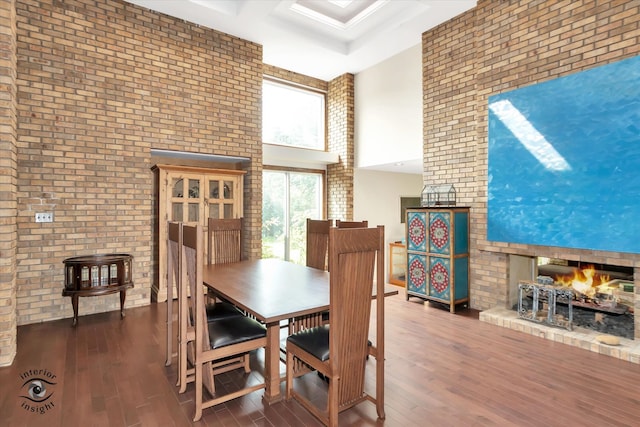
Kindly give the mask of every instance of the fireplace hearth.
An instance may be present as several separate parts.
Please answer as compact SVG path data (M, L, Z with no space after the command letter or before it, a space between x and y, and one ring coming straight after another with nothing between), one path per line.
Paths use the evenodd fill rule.
M631 261L621 258L621 264L604 264L605 261L616 261L614 257L608 258L594 253L594 261L553 258L547 258L509 253L505 259L506 275L506 286L495 288L500 293L504 288L504 302L480 312L480 320L494 325L595 352L638 364L640 364L640 320L634 317L634 307L640 308L640 290L635 285L639 283L634 277L639 268L629 265ZM576 268L581 268L587 265L593 265L598 274L608 275L611 287L617 287L616 306L628 306L622 314L593 310L593 306L598 304L581 297L574 300L573 310L572 329L524 319L519 316L517 307L520 282L538 283L538 279L546 279L545 284L555 284L555 276L572 274ZM554 314L567 317L568 306L559 303ZM607 296L601 299L598 295L600 305L612 305ZM587 307L577 307L580 303Z

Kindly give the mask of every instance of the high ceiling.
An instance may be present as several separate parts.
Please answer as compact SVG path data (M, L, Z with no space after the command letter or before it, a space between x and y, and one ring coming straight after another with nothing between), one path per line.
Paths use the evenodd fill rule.
M328 81L345 73L358 73L420 43L422 33L476 6L477 0L126 0L127 2L261 44L263 48L263 63ZM369 166L365 169L392 172L422 174L422 157L401 162Z
M477 0L125 0L131 3L261 44L263 48L263 61L268 64L324 80L330 80L345 73L357 73L421 42L421 33L476 6Z

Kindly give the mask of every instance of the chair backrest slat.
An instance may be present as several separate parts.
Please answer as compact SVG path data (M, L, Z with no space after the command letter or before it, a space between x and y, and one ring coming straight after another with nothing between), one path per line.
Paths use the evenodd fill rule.
M168 261L167 266L168 278L167 276L168 284L168 288L170 287L177 286L180 276L180 257L182 242L182 228L181 223L175 222L168 222L168 240L167 249Z
M186 316L193 319L193 326L195 330L195 334L201 336L201 343L208 345L209 341L204 297L203 290L203 272L204 256L203 233L201 225L190 226L185 224L183 227L183 282L189 290L190 298L187 299L189 306L189 310L194 316ZM195 348L196 352L201 352L203 348ZM196 337L196 342L200 341Z
M338 385L339 403L360 398L364 392L364 382L371 307L371 299L374 283L384 285L384 226L374 228L330 229L329 250L331 259L330 294L331 331L330 338L330 360L339 373L341 380ZM383 304L384 292L378 287L376 304Z
M329 229L332 225L333 220L314 220L307 218L306 223L307 228L306 261L306 266L323 270L328 270L328 255L329 233Z
M180 282L181 278L182 228L182 223L169 221L168 225L167 246L167 356L166 365L170 366L173 355L173 301L174 297L179 298L181 289ZM180 316L180 307L178 307L178 316ZM177 327L181 327L180 320Z
M346 221L336 220L336 227L339 228L367 228L368 226L368 222L367 220L359 221Z
M232 219L219 219L209 218L207 235L208 245L208 264L219 264L237 262L241 261L242 253L241 247L242 235L242 218Z

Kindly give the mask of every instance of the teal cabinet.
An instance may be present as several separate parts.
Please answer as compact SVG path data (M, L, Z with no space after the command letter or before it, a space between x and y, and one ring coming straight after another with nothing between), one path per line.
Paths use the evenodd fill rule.
M449 305L451 313L455 312L456 305L468 303L469 299L469 207L431 207L429 208L409 208L406 212L407 272L406 296L407 300L412 296Z

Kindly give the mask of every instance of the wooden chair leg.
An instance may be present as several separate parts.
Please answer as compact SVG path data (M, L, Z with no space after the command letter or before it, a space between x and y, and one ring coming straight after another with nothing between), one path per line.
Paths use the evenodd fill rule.
M178 367L178 379L177 386L179 386L179 393L183 393L186 391L187 383L187 378L188 362L187 358L188 344L184 339L179 344Z
M202 387L203 367L201 364L196 364L195 369L195 412L193 421L196 422L200 420L202 415L202 411L203 391Z
M243 356L243 365L245 373L249 374L251 372L250 363L250 356L247 352L247 354Z
M327 407L328 409L328 427L338 427L339 404L338 399L338 393L334 392L332 389L338 386L337 382L335 378L331 378L329 382L328 403Z
M286 385L285 389L286 395L285 394L286 400L290 400L292 397L293 377L293 373L294 369L293 368L294 358L292 353L288 352L286 356L286 367L287 365L286 374Z

